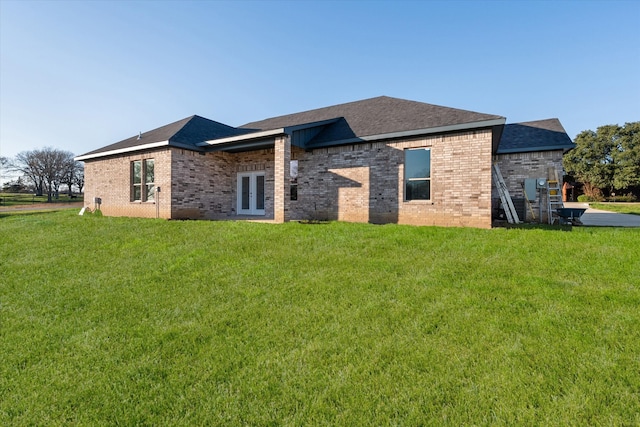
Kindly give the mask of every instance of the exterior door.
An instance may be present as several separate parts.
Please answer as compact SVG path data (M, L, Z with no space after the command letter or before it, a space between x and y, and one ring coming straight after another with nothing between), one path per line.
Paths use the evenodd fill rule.
M237 192L238 198L237 202L238 210L238 214L247 215L265 215L265 172L244 172L238 174L237 184L238 188Z

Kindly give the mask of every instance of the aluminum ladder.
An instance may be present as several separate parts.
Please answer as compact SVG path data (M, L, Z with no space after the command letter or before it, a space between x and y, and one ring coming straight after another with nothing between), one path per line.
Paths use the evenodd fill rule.
M554 214L559 217L557 213L557 208L563 208L564 204L562 198L562 191L561 189L557 171L555 168L548 168L547 193L547 205L548 223L553 225L554 221L553 216Z
M513 204L513 202L505 182L504 181L498 165L497 163L494 163L492 168L493 176L496 186L498 192L504 209L507 217L508 223L513 224L519 224L520 222L517 212Z

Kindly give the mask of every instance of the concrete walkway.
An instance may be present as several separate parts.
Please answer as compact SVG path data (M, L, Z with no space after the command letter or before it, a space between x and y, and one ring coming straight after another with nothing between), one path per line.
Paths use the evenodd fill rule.
M585 208L587 209L580 219L584 226L598 226L621 227L640 227L640 215L623 214L600 210L593 209L589 207L588 203L570 202L565 202L564 206L568 208Z

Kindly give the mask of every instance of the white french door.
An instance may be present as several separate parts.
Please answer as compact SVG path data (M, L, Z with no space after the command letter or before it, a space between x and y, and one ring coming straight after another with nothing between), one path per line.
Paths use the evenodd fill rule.
M238 174L237 181L237 208L238 214L247 215L265 215L265 172L243 172Z

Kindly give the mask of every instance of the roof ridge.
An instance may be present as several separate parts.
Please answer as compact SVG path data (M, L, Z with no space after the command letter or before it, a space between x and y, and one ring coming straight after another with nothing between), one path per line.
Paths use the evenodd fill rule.
M540 119L536 120L529 120L524 122L506 123L509 124L523 124L541 122L554 120L558 120L559 122L559 118L555 117L551 117L553 118Z

